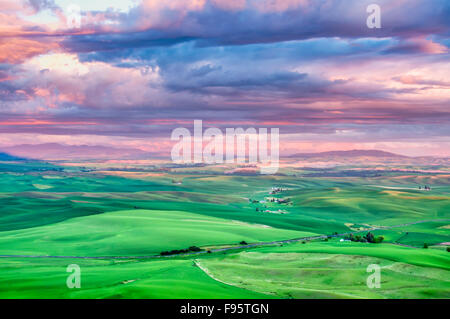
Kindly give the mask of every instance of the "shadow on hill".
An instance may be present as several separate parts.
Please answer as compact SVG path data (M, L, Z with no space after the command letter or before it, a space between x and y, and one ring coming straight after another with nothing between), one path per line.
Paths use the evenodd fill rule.
M0 152L0 161L29 161L33 159L31 159L19 157L13 155L7 154L9 153Z

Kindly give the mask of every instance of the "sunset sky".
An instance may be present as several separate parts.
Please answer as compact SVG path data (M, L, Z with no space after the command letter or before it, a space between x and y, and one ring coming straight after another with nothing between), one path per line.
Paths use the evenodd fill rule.
M71 145L96 145L139 148L151 152L167 152L174 143L170 140L171 131L178 127L193 127L193 119L202 119L205 127L278 127L280 131L280 152L284 154L333 150L376 149L414 156L429 155L450 157L450 1L446 0L180 0L101 0L53 0L0 0L0 147L24 144L57 143ZM381 11L381 29L368 29L366 7L372 3L380 4ZM70 5L77 5L81 10L80 29L70 20Z

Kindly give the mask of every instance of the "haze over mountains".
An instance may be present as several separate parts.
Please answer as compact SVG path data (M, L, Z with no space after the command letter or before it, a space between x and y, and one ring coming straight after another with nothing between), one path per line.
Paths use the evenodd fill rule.
M27 144L5 147L0 147L0 152L8 153L11 156L15 156L41 160L74 160L97 159L137 159L148 158L154 154L143 151L139 149L127 148L117 148L99 145L95 146L83 145L64 145L56 143L46 143L44 144Z
M349 150L347 151L332 151L313 153L297 153L284 158L293 166L316 167L328 167L352 165L358 165L362 166L375 165L377 166L392 165L396 166L401 165L431 165L436 166L449 165L449 157L436 157L424 155L419 157L412 157L393 153L379 150Z
M351 150L347 151L331 151L315 153L298 153L288 156L290 158L302 158L325 157L359 157L363 156L372 157L379 157L402 158L408 158L408 156L401 155L383 151L379 150Z

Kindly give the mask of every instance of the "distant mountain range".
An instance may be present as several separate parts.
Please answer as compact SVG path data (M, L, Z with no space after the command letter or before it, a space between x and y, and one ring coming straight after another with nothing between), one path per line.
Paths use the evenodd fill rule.
M163 154L147 152L139 149L131 148L119 148L97 145L98 146L82 145L64 145L56 143L45 143L43 144L27 144L5 147L0 147L0 161L14 161L30 159L41 160L90 160L94 159L103 160L122 160L159 159L163 159L170 160L170 155L163 156ZM313 159L334 160L341 161L354 160L363 161L366 156L376 160L388 159L393 161L398 160L409 160L420 159L417 157L410 157L380 150L349 150L347 151L332 151L313 153L298 153L282 157L286 159L304 159L302 160ZM426 159L426 157L419 157L421 158Z
M103 146L75 145L64 145L56 143L47 143L43 144L25 144L7 147L0 147L0 152L9 153L5 155L16 157L22 157L46 160L64 160L87 159L138 159L149 158L151 154L138 149L128 148L118 148Z
M313 158L322 157L326 158L337 157L375 157L379 158L383 157L394 158L408 158L408 156L401 155L383 151L377 150L350 150L348 151L333 151L313 153L299 153L287 156L290 158Z

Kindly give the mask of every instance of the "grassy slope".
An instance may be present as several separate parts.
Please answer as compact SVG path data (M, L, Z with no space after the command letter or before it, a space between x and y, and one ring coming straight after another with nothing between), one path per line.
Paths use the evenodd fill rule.
M284 298L450 298L450 281L449 277L450 259L443 254L428 251L422 254L417 252L405 253L404 249L397 247L380 246L367 252L357 247L347 247L347 249L340 249L329 243L321 244L298 244L285 247L274 247L266 248L252 252L242 252L237 254L210 259L200 260L200 264L204 267L216 278L232 285L264 293L271 293ZM381 289L368 289L366 282L367 278L370 274L365 271L369 264L379 264L381 268ZM418 263L427 266L417 266L395 260L411 261L410 257ZM437 268L433 267L446 267L446 269Z
M301 237L311 235L311 233L271 228L260 225L249 224L184 212L174 211L163 211L132 210L121 211L76 218L59 223L22 230L0 232L0 254L60 255L79 256L113 256L122 255L129 256L158 254L163 250L182 249L194 245L200 246L238 243L243 240L250 242L267 241Z
M141 262L120 262L75 260L9 259L0 261L0 298L187 298L270 298L270 296L224 284L210 278L202 271L193 265L192 260L164 260ZM81 289L68 289L65 283L69 274L65 268L72 263L78 264L81 269Z
M393 245L388 243L376 244L349 242L344 242L332 241L330 242L314 242L306 244L285 245L277 248L277 252L296 253L322 253L337 254L354 255L369 256L407 263L419 266L439 268L447 270L450 270L450 254L441 250L421 249L417 249ZM272 248L261 248L261 252L271 252Z

